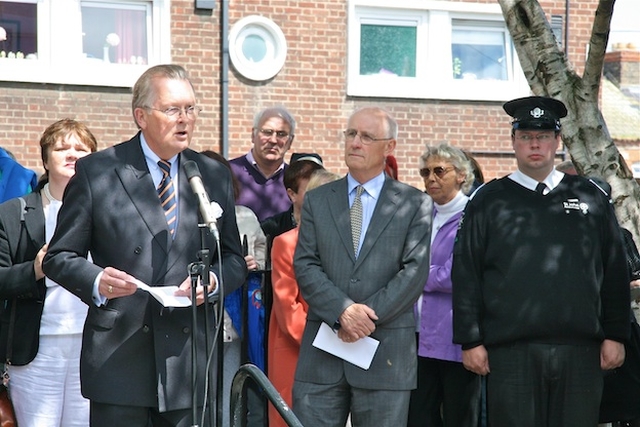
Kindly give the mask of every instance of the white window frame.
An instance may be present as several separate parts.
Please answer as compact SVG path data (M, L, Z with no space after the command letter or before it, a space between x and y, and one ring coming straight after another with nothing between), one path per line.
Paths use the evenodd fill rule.
M348 96L429 99L492 101L502 101L528 95L530 91L517 57L500 8L499 4L486 4L429 0L349 0L348 12L347 73L347 92ZM451 36L454 20L494 24L505 32L509 80L502 81L454 79L452 71ZM360 75L360 44L361 24L372 24L406 25L415 25L417 29L416 62L416 77L403 77L392 75Z
M138 3L150 5L151 9L147 24L150 37L149 63L145 65L133 64L116 64L97 61L88 61L82 57L82 33L81 0L7 0L25 3L37 3L38 59L22 59L0 58L0 81L28 82L111 87L132 87L138 77L148 68L153 65L171 62L170 47L170 0L104 0L105 5L121 3L127 4ZM100 3L100 0L90 0L94 3Z

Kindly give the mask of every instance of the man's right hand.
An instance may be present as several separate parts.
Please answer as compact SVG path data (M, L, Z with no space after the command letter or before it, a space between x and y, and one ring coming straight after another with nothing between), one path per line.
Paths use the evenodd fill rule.
M109 299L131 295L135 293L138 287L134 284L135 278L123 271L118 270L112 267L106 267L104 270L99 283L99 293Z
M488 354L485 347L482 345L466 350L462 350L462 362L465 368L470 371L482 376L487 375L490 371L488 358Z
M361 338L368 336L375 331L376 327L374 321L378 319L377 315L373 309L363 304L354 303L345 309L339 318L340 324L340 329L338 335L343 341L350 342L354 342Z

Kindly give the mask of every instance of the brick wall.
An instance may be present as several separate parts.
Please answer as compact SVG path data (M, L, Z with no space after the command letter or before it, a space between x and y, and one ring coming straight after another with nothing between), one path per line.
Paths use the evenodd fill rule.
M422 188L417 171L417 160L425 145L445 141L475 153L487 178L504 175L515 167L509 137L509 119L501 108L501 103L428 100L346 98L346 82L347 0L302 1L298 0L250 0L230 3L230 27L240 18L254 14L266 16L278 24L285 34L288 45L287 61L279 74L270 81L258 83L247 81L229 68L229 158L241 155L249 149L253 115L258 109L276 104L285 104L297 117L298 127L292 151L315 151L322 155L328 168L339 173L346 172L343 164L341 133L350 112L359 105L375 103L389 109L400 123L397 151L400 179ZM97 136L101 149L129 138L136 132L130 112L130 90L122 89L0 82L0 145L12 151L20 162L33 169L42 171L37 142L43 129L58 118L71 117L85 122ZM219 1L213 14L194 11L195 0L173 0L171 25L173 62L184 65L190 73L204 111L198 121L192 148L219 150L220 116L220 46ZM579 73L583 63L597 0L570 3L569 58ZM564 15L565 0L546 0L541 2L548 15ZM477 0L478 3L492 3L496 0Z

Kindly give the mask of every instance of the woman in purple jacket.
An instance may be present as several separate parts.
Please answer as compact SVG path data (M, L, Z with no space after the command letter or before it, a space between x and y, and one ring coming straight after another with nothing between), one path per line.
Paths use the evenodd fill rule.
M471 187L474 177L471 163L461 150L446 144L428 148L421 158L420 174L424 181L426 191L434 201L434 214L431 239L431 264L429 276L421 296L415 306L417 325L418 355L418 388L412 391L409 414L408 427L478 427L480 403L480 377L464 368L461 362L461 347L452 343L452 292L451 271L454 243L458 226L468 199L465 194Z

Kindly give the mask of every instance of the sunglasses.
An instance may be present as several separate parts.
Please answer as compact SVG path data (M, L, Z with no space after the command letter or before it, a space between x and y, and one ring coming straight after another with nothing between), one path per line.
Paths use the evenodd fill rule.
M441 179L449 172L455 169L454 167L450 167L444 168L446 167L437 166L432 169L426 168L421 168L419 171L420 176L424 178L428 178L431 174L432 171L436 177Z

